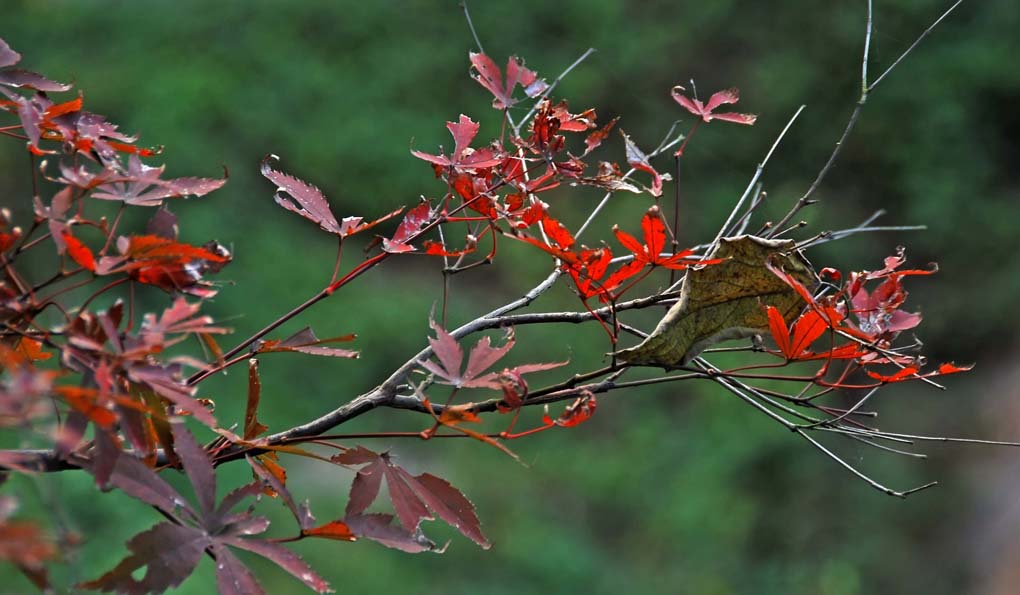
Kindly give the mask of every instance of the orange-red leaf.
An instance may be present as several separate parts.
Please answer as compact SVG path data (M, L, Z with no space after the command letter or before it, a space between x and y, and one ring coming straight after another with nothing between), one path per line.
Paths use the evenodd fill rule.
M357 537L346 523L338 520L335 520L320 526L302 530L300 534L304 537L315 537L334 540L347 541L356 541Z
M83 243L72 235L69 229L65 229L62 235L63 240L66 245L68 255L78 264L89 271L96 272L96 262L95 257L90 249Z

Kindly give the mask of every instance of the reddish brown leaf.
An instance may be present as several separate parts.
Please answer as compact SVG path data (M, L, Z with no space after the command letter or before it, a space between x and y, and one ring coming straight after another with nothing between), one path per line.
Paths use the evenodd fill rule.
M325 593L331 591L329 583L317 573L303 560L295 553L281 545L260 539L249 539L232 536L223 536L220 541L228 545L257 554L269 560L298 579L308 587L318 593Z
M498 154L487 148L479 149L470 149L470 143L477 135L480 125L461 113L458 122L447 122L447 127L454 139L455 147L451 156L429 154L419 151L412 150L411 153L415 156L442 168L454 168L458 171L469 171L497 166L503 161L502 155Z
M329 207L327 200L322 191L313 185L283 172L274 170L269 165L271 161L279 161L278 157L274 155L268 155L263 160L260 168L262 175L272 182L277 186L275 201L281 206L319 225L322 229L331 233L342 235L341 229Z
M474 403L466 403L468 404L452 405L443 408L438 420L440 424L448 426L453 426L463 422L474 423L480 423L481 421L476 412Z
M249 363L248 386L248 395L246 407L243 433L243 437L247 440L251 440L268 429L268 427L257 420L257 410L259 405L261 394L261 382L259 377L258 362L257 358L250 358Z
M355 535L375 541L383 545L409 553L419 553L425 551L436 551L436 544L425 537L423 533L419 530L411 532L398 525L392 524L393 516L388 514L361 514L346 517L345 521Z
M412 484L416 492L434 513L451 526L476 543L484 549L488 549L490 544L483 534L473 504L458 490L445 480L427 473L413 477L416 482Z
M646 154L632 141L628 135L621 130L621 134L625 140L626 155L629 165L635 169L652 175L652 185L648 190L652 196L657 197L661 196L664 177L655 170L649 162Z
M552 419L547 412L544 416L544 422L548 425L554 425L562 427L572 427L584 422L591 418L597 407L597 402L594 394L589 393L577 398L571 405L570 404L558 418Z
M216 555L216 570L217 588L219 595L264 595L263 590L250 570L228 549L224 547L213 547Z
M725 112L721 113L713 113L715 109L722 105L733 104L739 102L739 91L735 88L719 91L711 96L707 104L703 104L699 99L685 97L686 88L678 85L672 89L672 96L674 100L694 115L701 117L704 122L708 123L715 119L746 125L754 125L757 115Z
M590 153L600 146L602 142L606 139L620 118L616 117L611 120L601 128L590 133L585 140L586 149L583 155L586 155Z
M174 439L174 448L194 489L203 516L210 517L215 510L216 494L216 483L215 472L208 453L197 443L193 435L188 431L183 422L173 422L171 426Z
M512 97L515 87L519 84L523 87L527 96L532 98L542 94L548 87L544 80L538 78L536 73L524 67L521 61L513 55L509 58L506 71L507 75L505 84L500 70L493 60L483 53L469 52L469 58L472 68L471 77L494 95L493 105L494 109L503 110L518 102Z
M258 349L258 353L278 352L297 352L314 355L347 358L359 358L359 353L355 351L324 346L331 343L346 342L356 339L356 335L352 334L324 339L318 339L310 327L306 327L284 340L272 340L263 342Z

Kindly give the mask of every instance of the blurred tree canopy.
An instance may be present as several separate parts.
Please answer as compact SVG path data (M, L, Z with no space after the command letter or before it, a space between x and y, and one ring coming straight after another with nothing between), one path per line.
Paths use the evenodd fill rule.
M494 546L486 553L457 538L445 556L409 556L371 544L313 544L297 548L342 592L483 593L793 593L972 592L982 584L973 554L978 503L967 467L990 452L946 448L924 463L861 453L856 461L898 486L938 477L945 485L905 502L882 497L717 389L682 386L606 398L591 424L514 444L529 468L467 441L393 444L406 463L439 470L473 499ZM333 241L277 207L256 166L265 153L277 153L290 170L324 189L338 214L371 216L443 191L427 166L407 152L448 142L444 123L463 112L494 130L500 123L487 94L467 77L467 52L475 46L456 1L162 2L21 0L9 3L0 35L25 56L24 66L77 85L90 107L151 144L164 145L169 175L216 176L222 163L231 171L229 185L209 197L176 204L186 241L203 242L225 227L236 257L218 301L249 315L228 321L243 337L313 293L332 271ZM818 264L870 268L903 243L913 265L939 261L941 274L911 285L926 319L919 332L933 358L986 361L947 393L902 391L880 405L885 422L941 434L981 434L984 384L1016 338L1011 312L1020 295L1018 164L1020 73L1016 66L1020 9L1012 0L965 3L874 93L833 174L818 195L823 203L803 212L811 232L853 226L883 208L883 224L928 224L928 232L863 236L819 248L808 255ZM724 218L780 129L802 103L808 108L781 145L764 179L771 215L782 214L814 178L843 127L859 93L865 2L624 2L620 0L521 0L511 3L474 2L471 15L487 53L499 61L515 53L550 80L590 46L599 50L564 81L556 93L577 108L595 107L603 120L620 114L622 127L642 145L654 145L677 118L683 131L693 120L668 97L671 86L694 79L701 94L737 85L742 109L760 114L755 128L718 127L698 133L683 163L683 239L702 241ZM438 269L394 269L366 277L341 299L311 310L297 325L311 323L324 334L359 333L360 362L277 359L264 364L263 415L281 427L308 419L359 393L420 348L441 279ZM57 499L96 502L75 524L94 542L62 573L85 579L120 559L123 541L150 521L142 504L95 497L89 476L68 474L16 483L45 509ZM450 318L458 322L530 286L543 272L511 251L501 265L458 279ZM876 1L872 72L882 72L948 4L940 0ZM521 329L537 358L598 357L597 329ZM23 218L30 216L23 147L0 142L0 181ZM294 464L297 489L319 492L320 519L341 510L347 484ZM226 412L243 409L243 373L207 383ZM299 587L282 573L263 572L269 592L288 592ZM622 199L600 221L605 239L618 213L642 211ZM211 583L211 565L177 592L206 593ZM598 199L593 192L567 190L558 197L562 205ZM0 592L23 593L29 584L11 575ZM623 146L615 136L602 154L622 162ZM365 429L385 422L366 418Z

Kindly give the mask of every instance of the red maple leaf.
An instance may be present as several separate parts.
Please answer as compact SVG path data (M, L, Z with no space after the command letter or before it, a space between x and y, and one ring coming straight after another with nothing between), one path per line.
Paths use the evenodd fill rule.
M655 205L648 209L641 222L644 244L640 242L633 236L614 225L613 231L620 243L634 255L634 262L643 266L659 266L670 269L681 270L695 264L715 264L722 261L718 259L714 260L699 260L690 248L666 257L662 256L662 252L666 244L666 228L659 207Z
M488 336L482 337L470 351L466 367L463 371L463 350L455 338L432 319L429 324L436 333L436 337L428 339L439 362L428 359L417 362L424 368L439 378L445 384L461 387L488 388L498 390L502 388L500 377L502 373L508 372L519 375L551 369L565 365L568 362L526 364L515 366L504 371L483 373L506 355L513 347L515 343L512 329L507 331L504 344L500 347L493 347Z
M469 59L471 63L471 77L495 96L492 104L495 109L503 110L518 102L512 96L516 86L520 84L529 98L537 97L548 89L548 85L543 79L539 79L534 71L527 69L517 57L512 56L508 59L505 84L500 69L493 60L483 53L469 52Z
M415 247L407 243L426 226L430 223L435 214L429 202L423 199L420 204L406 213L392 238L382 238L382 250L391 253L402 253L414 251Z
M425 546L419 527L422 520L430 520L437 516L483 548L491 546L483 534L472 503L458 490L446 481L428 473L413 475L393 461L388 453L378 454L360 446L331 457L334 462L347 466L361 466L352 484L344 521L356 534L405 551L418 551L435 548ZM378 495L385 477L390 500L403 530L389 535L390 539L380 539L376 522L370 523L370 527L364 527L365 512ZM385 525L389 527L389 518L385 518Z
M714 93L705 104L695 98L689 98L685 95L686 89L678 84L672 90L672 96L674 100L694 115L701 117L704 122L708 123L715 119L747 125L754 125L757 115L730 112L714 113L715 109L722 105L738 103L739 99L739 91L735 88L728 89Z
M503 156L489 148L475 149L470 148L470 143L477 135L480 125L461 113L458 122L447 122L447 127L453 137L455 144L454 150L448 158L445 154L434 155L415 150L411 151L412 155L429 162L440 168L453 168L459 171L470 171L478 169L493 167L503 162Z

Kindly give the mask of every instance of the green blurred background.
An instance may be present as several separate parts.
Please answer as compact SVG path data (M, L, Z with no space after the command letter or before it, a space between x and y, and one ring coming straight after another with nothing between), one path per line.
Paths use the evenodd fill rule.
M837 441L830 444L879 479L901 489L937 478L943 485L903 501L881 495L723 391L707 383L638 390L605 397L591 423L513 443L528 467L470 441L365 442L374 449L392 448L406 466L446 477L473 499L494 546L487 552L433 522L432 535L453 541L447 554L410 556L370 543L300 543L297 549L343 593L771 593L849 595L860 593L1020 593L1020 452L987 447L929 446L929 461L905 460ZM499 133L489 95L467 76L471 36L456 2L143 2L26 0L5 3L0 35L25 56L22 66L77 85L89 109L106 115L149 145L164 144L169 175L217 176L225 164L232 178L224 189L202 199L174 202L185 242L200 243L212 238L233 246L237 259L218 278L230 280L209 308L244 337L317 291L332 269L333 239L276 205L256 166L266 152L281 155L283 168L324 188L337 215L378 215L444 189L408 150L450 143L443 123L463 112L483 123L483 137ZM1020 294L1018 175L1020 8L1013 0L990 0L962 5L874 94L838 165L818 194L823 203L804 212L810 232L850 227L882 207L886 224L928 224L928 232L860 236L811 251L818 266L873 268L902 243L915 266L938 260L940 275L910 280L911 302L927 316L919 332L933 360L978 361L974 373L949 379L947 393L904 386L886 391L879 405L887 429L1020 440L1015 304ZM753 129L719 123L700 130L684 159L682 238L693 244L710 238L782 126L802 102L809 106L777 152L764 178L775 217L806 189L841 131L858 94L865 2L522 0L473 3L473 17L486 51L502 64L514 52L550 80L589 46L599 50L558 88L574 108L596 107L602 120L621 114L621 126L647 149L678 119L693 122L667 95L671 85L695 78L702 95L731 86L741 87L739 110L761 114ZM389 370L421 348L442 281L436 263L413 259L388 263L285 328L279 336L310 323L322 337L357 331L358 362L281 355L263 358L263 419L275 430L308 420L381 381ZM145 505L114 495L99 497L84 473L11 482L30 514L57 507L87 540L76 561L54 571L63 583L97 576L124 556L124 540L156 521ZM505 241L497 265L455 278L450 327L515 296L543 277L547 261ZM606 345L595 326L520 329L512 363L571 359L574 371L599 366ZM877 1L871 72L878 74L948 5L940 0ZM324 522L342 514L351 474L297 460L288 462L292 487ZM0 186L24 222L30 193L22 146L0 142ZM246 376L240 370L202 385L223 421L240 419ZM648 199L621 196L587 238L608 238L614 221L634 229ZM355 431L422 428L422 420L409 414L377 412L345 427ZM599 197L592 191L572 190L550 197L557 214L574 223ZM259 567L269 593L301 592L302 586L280 570ZM206 594L214 588L209 560L177 592ZM0 592L30 591L25 580L4 568ZM573 305L568 290L559 286L537 309ZM623 161L620 137L612 137L598 157ZM225 485L246 480L242 465L222 469ZM262 506L283 527L290 521L277 501ZM140 295L152 309L167 303L164 294Z

